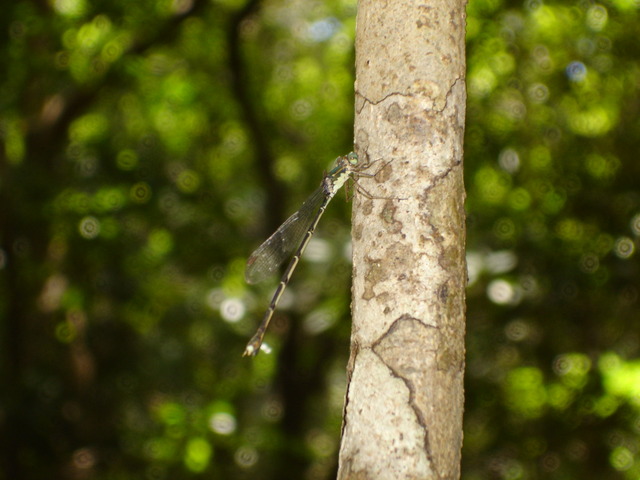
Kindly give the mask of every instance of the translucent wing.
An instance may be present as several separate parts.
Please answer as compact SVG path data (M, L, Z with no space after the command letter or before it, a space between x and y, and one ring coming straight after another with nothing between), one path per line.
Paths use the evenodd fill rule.
M325 197L325 193L321 185L303 204L299 210L292 215L266 240L256 249L248 259L245 271L245 280L251 284L259 283L275 273L278 269L292 254L301 241L312 223L314 217Z

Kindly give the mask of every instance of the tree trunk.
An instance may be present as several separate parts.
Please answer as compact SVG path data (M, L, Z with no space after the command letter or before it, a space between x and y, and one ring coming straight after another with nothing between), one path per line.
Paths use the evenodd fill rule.
M465 227L462 155L465 109L465 2L461 0L435 0L430 2L359 0L356 33L356 150L362 162L372 162L369 172L376 174L374 178L360 177L353 215L353 327L338 479L459 479L462 436L466 264L464 254Z

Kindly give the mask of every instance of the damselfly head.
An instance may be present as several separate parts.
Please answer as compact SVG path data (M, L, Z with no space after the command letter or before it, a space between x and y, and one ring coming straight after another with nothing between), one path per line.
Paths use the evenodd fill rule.
M350 164L354 166L358 164L359 158L358 160L358 156L355 152L351 152L347 155L347 159Z

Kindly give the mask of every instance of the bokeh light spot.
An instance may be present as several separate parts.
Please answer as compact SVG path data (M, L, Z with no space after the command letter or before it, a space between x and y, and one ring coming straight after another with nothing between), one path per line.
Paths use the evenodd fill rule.
M209 428L216 433L223 435L229 435L236 431L237 423L235 417L229 413L225 412L217 412L210 416L209 423Z
M77 18L82 16L85 14L87 7L85 0L53 0L53 6L55 11L64 16L72 18Z
M76 328L70 323L66 321L63 321L56 326L55 333L56 338L62 343L70 343L76 338L77 334Z
M585 273L593 273L597 271L600 265L600 261L598 256L592 253L587 253L582 256L580 260L580 269Z
M178 175L177 184L179 189L184 193L192 193L198 190L201 182L200 177L195 171L191 170L184 170Z
M587 376L591 369L591 361L586 355L578 353L568 353L557 355L553 362L553 370L562 380L563 384L573 389L580 389L584 387L588 379Z
M530 100L535 103L542 103L546 102L549 98L549 88L545 84L539 83L534 83L529 87L528 91L528 95Z
M499 274L507 272L515 268L518 262L518 258L514 251L508 250L494 251L486 255L484 259L484 263L486 270L493 274Z
M547 399L547 394L544 387L543 376L541 371L534 367L520 367L514 369L508 373L505 384L506 403L510 409L528 418L536 418L541 415Z
M626 259L630 258L634 254L635 250L635 244L631 238L627 237L621 237L616 240L614 247L614 252L619 258Z
M627 448L623 446L617 446L611 453L610 458L610 462L614 469L621 471L627 471L634 465L635 461L634 459L635 455Z
M307 32L308 38L313 41L318 42L324 41L330 38L341 26L340 22L334 17L324 18L309 25Z
M230 323L235 323L241 319L244 315L246 310L244 303L240 299L236 298L227 298L221 302L220 307L220 314L222 318L226 321Z
M515 223L510 218L502 218L495 222L493 230L495 236L502 240L508 240L512 239L515 235L516 231Z
M188 469L194 472L201 472L205 470L209 463L213 450L210 444L203 438L197 437L199 438L193 438L188 441L184 458L184 463Z
M242 468L246 469L251 467L255 465L258 461L259 455L256 449L248 446L244 446L237 449L234 455L234 460L236 464Z
M100 231L100 223L98 219L92 216L88 216L83 218L80 222L78 227L80 235L84 238L89 239L94 239L99 235Z
M636 236L640 236L640 213L637 213L632 219L630 223L630 226L632 231Z
M303 327L306 332L310 334L318 334L328 329L335 323L336 319L335 315L325 309L317 310L305 317Z
M573 61L566 67L565 71L567 76L571 81L575 82L579 82L583 81L586 77L587 73L587 69L583 62L577 61Z
M602 30L605 26L608 20L608 14L607 10L604 6L597 4L590 6L587 12L586 19L586 23L592 30L597 31Z
M508 339L515 342L519 342L525 340L530 334L531 329L529 324L523 320L519 319L510 322L505 328L505 334Z
M526 210L530 206L531 202L531 196L528 191L524 188L519 187L510 192L508 196L508 202L511 207L515 210Z
M82 448L75 451L72 456L73 466L78 469L83 470L91 469L96 463L96 455L94 451L90 448Z
M500 154L498 162L501 167L506 171L513 174L513 173L517 172L520 167L520 160L518 152L515 149L509 148L503 150Z
M136 203L141 204L148 202L151 197L152 192L150 187L147 183L143 182L138 182L132 186L129 193L130 199Z
M69 129L69 136L72 141L82 143L86 143L102 139L106 135L109 124L108 119L104 115L97 113L91 113L79 118L72 123Z
M263 418L271 422L275 422L281 419L284 413L284 408L282 402L276 399L272 399L265 403L261 411Z
M497 279L489 283L487 290L487 297L494 303L500 305L517 304L521 295L519 295L516 289L513 285L506 281L501 279Z
M122 170L129 171L134 169L138 164L138 156L134 151L130 150L124 150L118 153L116 160L117 167Z

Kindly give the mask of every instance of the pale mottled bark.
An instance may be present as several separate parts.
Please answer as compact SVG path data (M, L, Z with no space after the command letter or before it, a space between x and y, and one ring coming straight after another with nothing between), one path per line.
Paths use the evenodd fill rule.
M359 0L356 39L356 150L362 161L374 162L369 171L377 174L375 178L360 178L359 185L375 198L357 194L353 218L354 265L352 345L338 479L459 479L463 405L464 329L466 270L464 255L465 228L462 153L465 109L464 56L465 0L439 0L424 2L409 0Z

